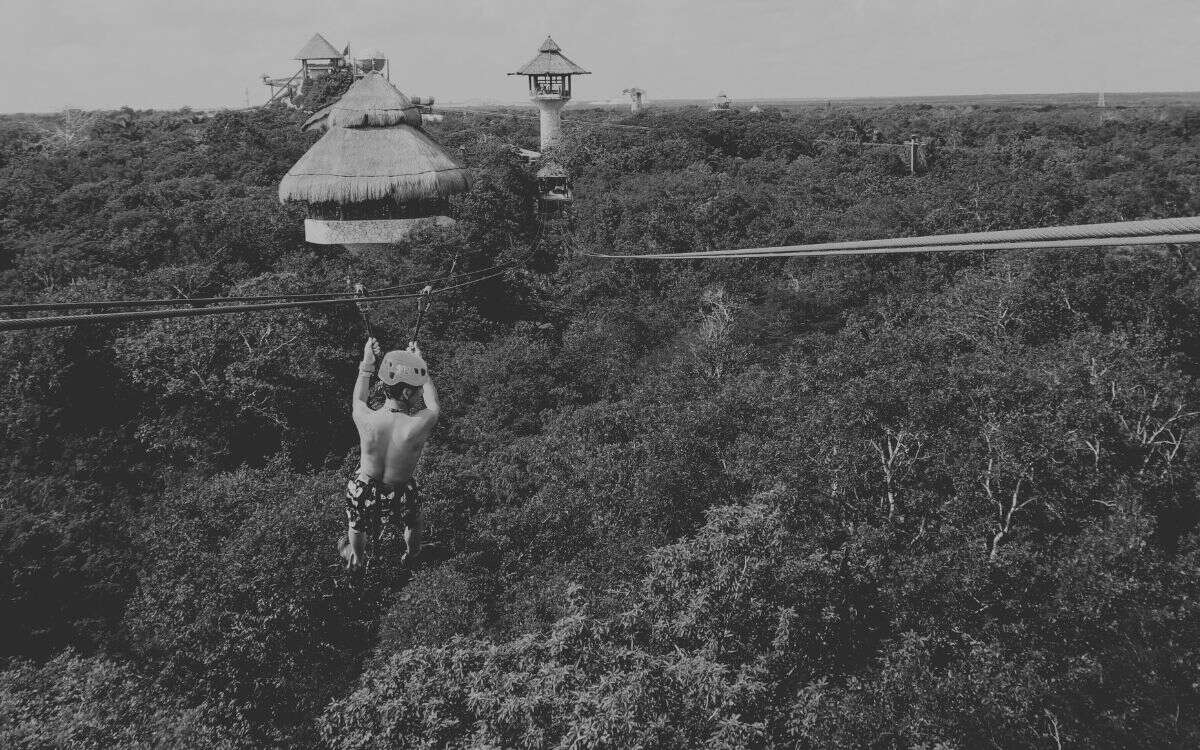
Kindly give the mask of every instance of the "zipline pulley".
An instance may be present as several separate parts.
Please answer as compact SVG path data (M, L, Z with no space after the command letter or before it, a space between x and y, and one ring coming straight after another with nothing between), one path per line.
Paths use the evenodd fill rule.
M359 301L356 305L361 317L367 338L375 338L370 320L363 302ZM355 283L353 289L356 298L364 298L366 294L365 286L360 283Z
M410 345L415 345L419 336L421 326L429 304L428 296L433 290L432 285L427 285L418 293L417 302L417 316L413 331L410 340Z

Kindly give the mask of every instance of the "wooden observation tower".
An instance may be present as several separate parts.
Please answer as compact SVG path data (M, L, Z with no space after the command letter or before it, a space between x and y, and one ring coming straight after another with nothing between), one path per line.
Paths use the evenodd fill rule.
M591 74L563 55L560 46L548 35L535 57L516 71L508 74L528 76L530 97L540 111L540 148L544 151L552 147L559 137L561 128L561 111L572 96L572 75Z
M563 166L553 160L552 151L561 138L561 111L572 97L572 76L591 73L565 57L559 45L548 35L533 59L509 75L519 75L528 77L530 98L539 109L540 119L540 149L546 161L536 175L539 190L538 209L544 213L554 213L568 206L573 199L568 172Z
M338 51L324 36L317 32L296 54L293 59L300 62L301 68L290 76L273 77L267 74L262 75L263 83L269 87L270 94L267 105L279 101L289 103L293 101L304 91L307 84L340 69L348 64L343 53Z
M318 32L297 53L293 59L300 61L304 81L309 81L326 75L344 66L344 55L339 51Z

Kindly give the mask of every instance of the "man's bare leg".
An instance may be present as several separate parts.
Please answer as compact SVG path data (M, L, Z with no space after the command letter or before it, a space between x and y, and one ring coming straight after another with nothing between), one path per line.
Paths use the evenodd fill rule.
M366 558L364 550L364 535L349 527L347 535L348 542L341 550L341 554L347 563L347 569L353 572L359 569L364 565Z
M406 521L404 536L407 550L403 559L403 563L416 562L419 558L423 537L424 528L423 515L419 510L411 520L413 524L409 525Z

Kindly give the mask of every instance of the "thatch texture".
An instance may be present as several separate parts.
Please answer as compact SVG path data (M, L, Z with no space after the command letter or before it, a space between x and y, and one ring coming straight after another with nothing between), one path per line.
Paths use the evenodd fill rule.
M298 60L321 59L341 59L342 53L332 46L321 34L317 33L304 46L296 55L294 59Z
M350 204L389 197L399 203L443 197L468 190L468 171L456 165L433 140L420 130L403 123L390 127L353 129L341 127L331 127L289 171L281 181L278 194L281 201Z
M378 72L373 72L357 80L339 100L330 107L327 122L328 127L338 126L350 128L383 127L404 123L418 127L422 124L419 108Z
M328 120L329 114L333 104L329 104L313 113L303 124L300 129L303 132L317 131L322 132L326 131L329 127Z
M563 75L590 74L590 72L580 67L561 53L561 48L548 36L539 49L539 54L524 66L509 75Z

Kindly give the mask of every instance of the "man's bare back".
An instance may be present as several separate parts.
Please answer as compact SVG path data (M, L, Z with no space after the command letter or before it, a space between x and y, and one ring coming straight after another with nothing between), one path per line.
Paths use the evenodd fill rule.
M360 434L360 472L365 476L380 480L389 485L398 486L407 481L413 474L423 451L425 443L436 422L436 417L427 409L413 415L384 407L377 410L363 410L355 409L354 420Z

